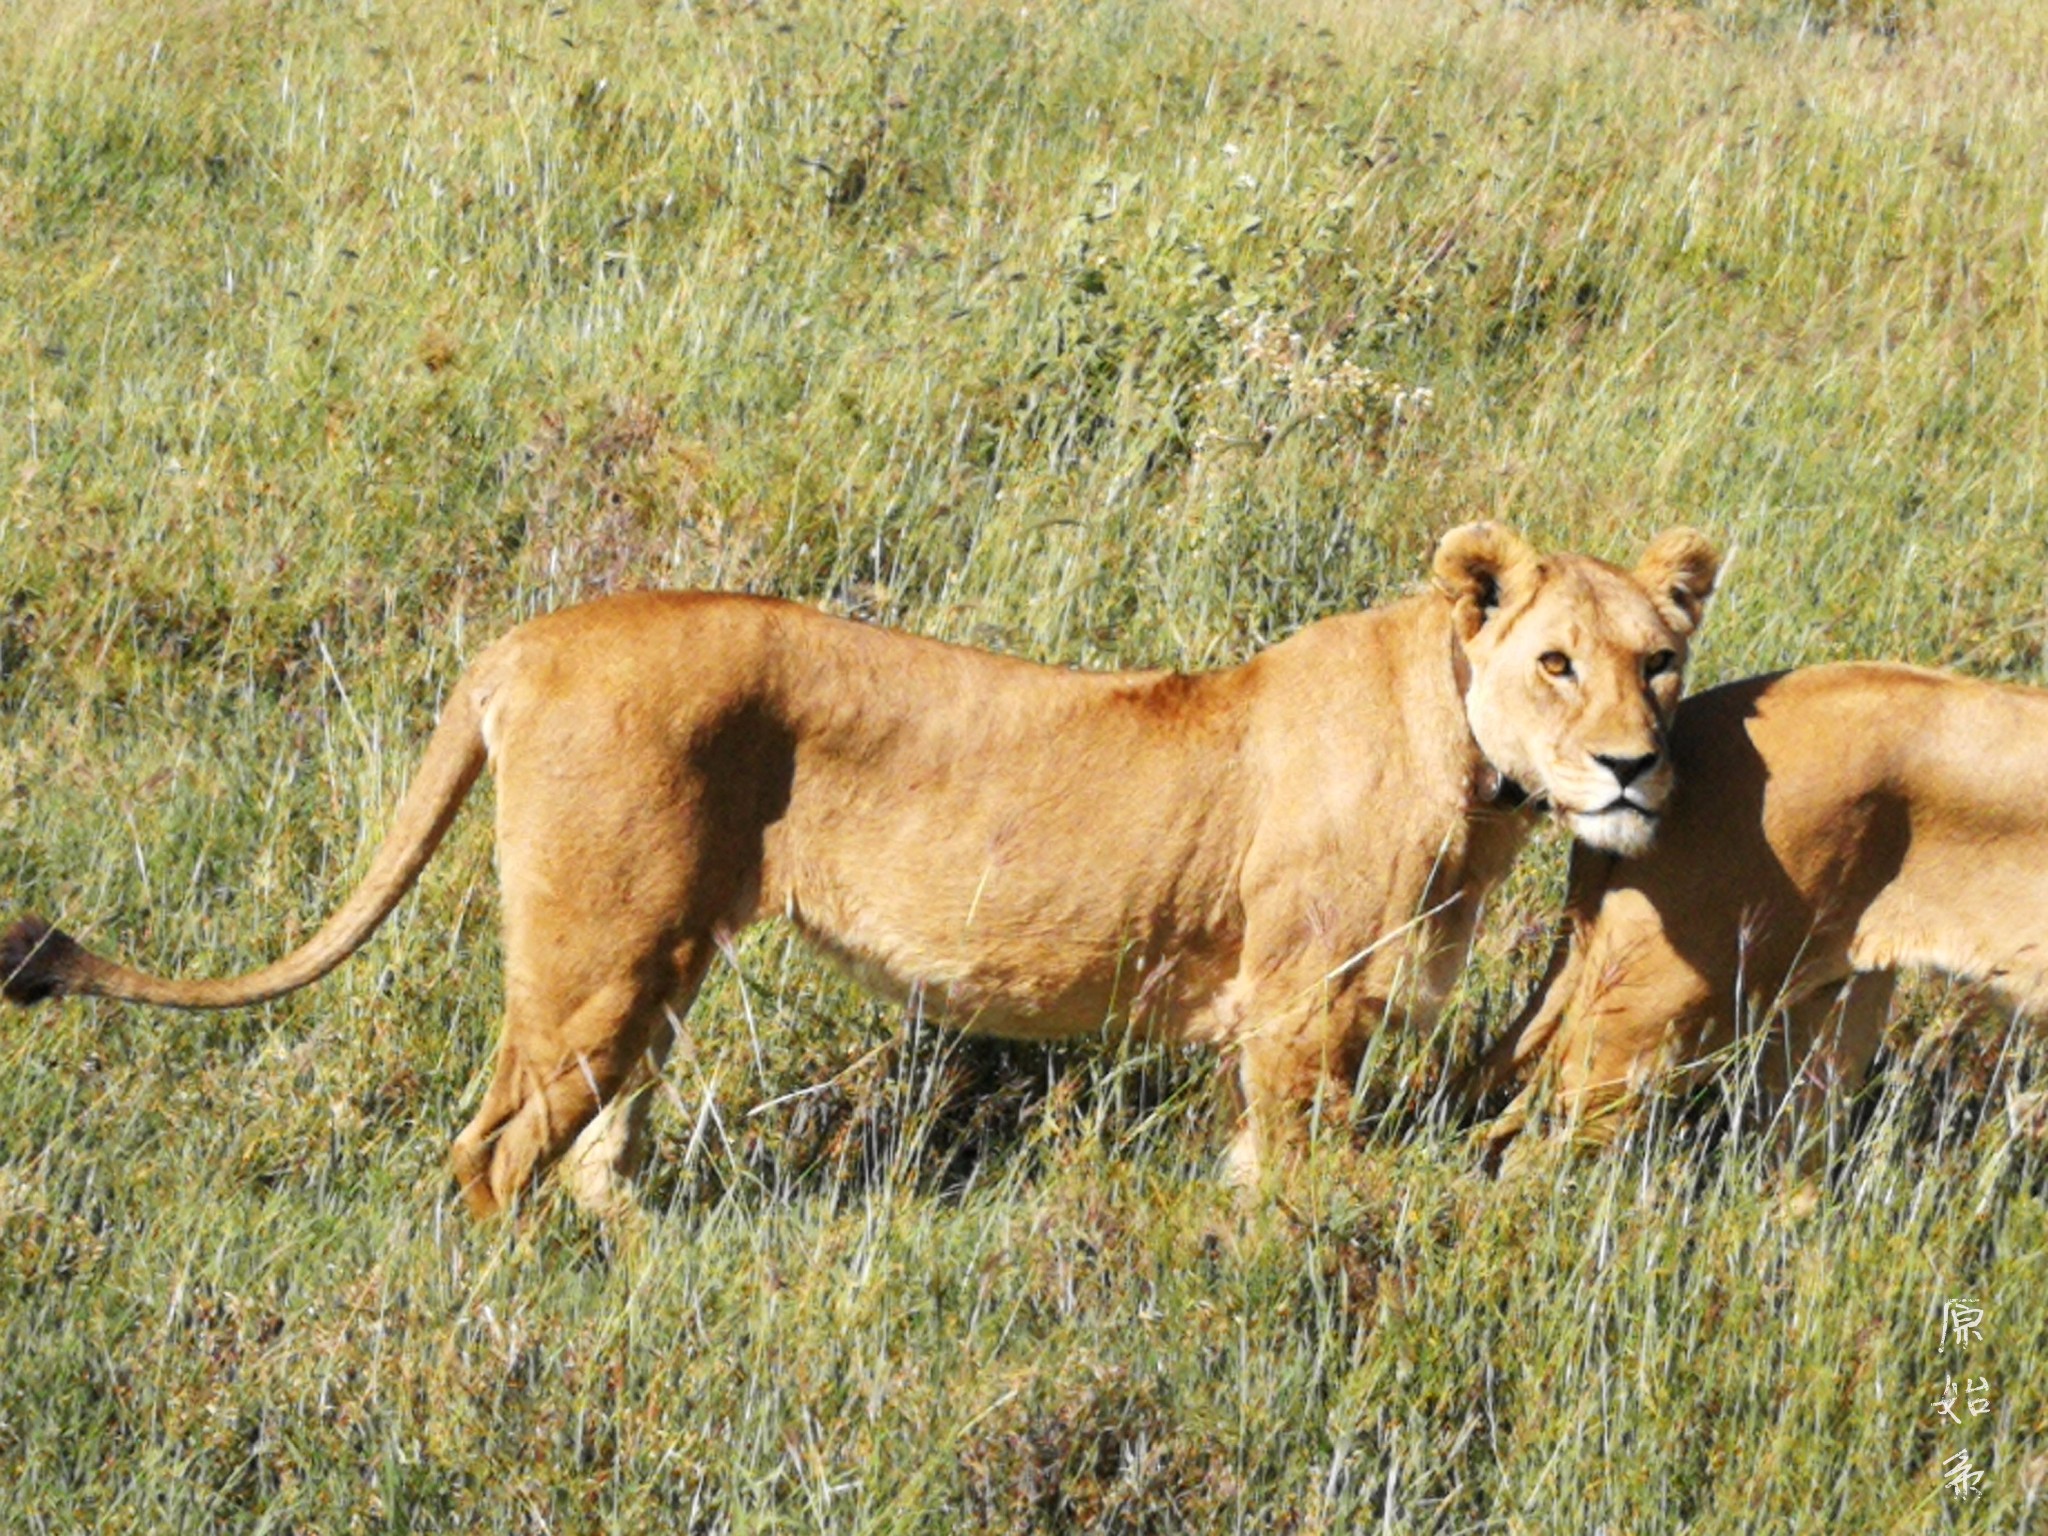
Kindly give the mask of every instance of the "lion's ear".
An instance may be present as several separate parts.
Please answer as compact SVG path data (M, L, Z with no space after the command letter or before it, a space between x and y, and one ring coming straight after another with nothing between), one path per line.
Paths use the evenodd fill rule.
M1502 524L1488 521L1463 525L1446 532L1435 551L1431 567L1437 587L1453 605L1454 620L1462 639L1470 640L1504 602L1518 595L1536 579L1540 562L1535 550L1516 532Z
M1663 533L1650 544L1633 575L1657 605L1666 622L1679 634L1691 634L1699 626L1706 602L1713 593L1720 564L1718 552L1704 536L1689 528L1676 528Z

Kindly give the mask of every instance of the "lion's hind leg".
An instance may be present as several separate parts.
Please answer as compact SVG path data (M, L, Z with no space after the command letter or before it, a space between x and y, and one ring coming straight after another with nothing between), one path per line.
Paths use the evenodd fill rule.
M451 1149L451 1170L473 1215L484 1217L513 1205L554 1163L575 1200L596 1215L619 1215L634 1205L634 1182L643 1159L648 1093L704 976L713 947L707 939L680 945L670 965L646 965L594 988L580 1004L564 1011L542 1008L530 994L508 999L507 1020L492 1079L477 1112Z
M668 987L650 988L642 979L626 976L602 984L564 1016L511 999L494 1073L479 1110L451 1148L451 1170L473 1214L482 1218L511 1206L596 1123L604 1127L576 1163L572 1193L611 1199L616 1193L616 1167L635 1158L633 1110L625 1103L646 1052L658 1050L656 1024L665 1022Z
M598 1216L624 1215L638 1206L638 1181L644 1162L652 1088L701 985L714 946L708 941L694 941L677 951L675 991L656 1006L651 1019L633 1032L646 1040L620 1087L583 1129L561 1158L556 1172L580 1207Z
M630 1204L646 1116L646 1094L714 954L709 913L730 904L730 880L717 881L692 827L684 823L651 829L637 842L623 834L501 840L505 890L505 1018L495 1069L478 1110L451 1148L451 1169L474 1215L486 1216L513 1204L558 1160L571 1195L600 1215Z
M769 720L741 709L717 718L717 697L691 691L718 681L710 672L677 692L653 682L624 691L625 664L609 654L575 668L561 655L539 654L523 691L508 690L497 732L497 846L503 901L505 1014L495 1071L475 1115L451 1148L452 1171L473 1213L487 1215L513 1204L558 1160L571 1194L602 1212L628 1198L646 1116L645 1093L715 953L713 935L745 926L762 876L764 829L786 806L793 769L788 742Z

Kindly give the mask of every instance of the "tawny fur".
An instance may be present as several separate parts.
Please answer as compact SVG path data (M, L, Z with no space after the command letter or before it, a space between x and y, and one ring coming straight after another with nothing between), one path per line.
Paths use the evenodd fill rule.
M1452 531L1437 550L1437 590L1376 611L1316 623L1239 667L1202 675L1071 672L921 639L754 597L646 593L594 602L527 623L488 649L460 681L363 885L305 947L235 981L164 981L99 958L45 928L23 925L0 954L8 997L90 994L184 1007L231 1007L306 985L358 947L413 882L488 756L495 773L506 965L505 1023L493 1081L451 1155L456 1180L480 1215L513 1201L558 1157L586 1204L616 1204L640 1158L641 1082L658 1066L719 945L757 919L779 915L880 990L911 994L967 1030L1046 1039L1117 1025L1234 1051L1247 1112L1232 1157L1240 1174L1296 1139L1313 1104L1340 1104L1373 1027L1432 1008L1465 950L1480 897L1504 874L1532 819L1493 805L1503 775L1554 803L1586 833L1634 846L1670 789L1660 738L1676 701L1685 644L1714 580L1713 551L1684 529L1656 541L1634 574L1579 556L1540 557L1511 531L1487 523Z
M1685 1088L1745 1031L1763 1030L1758 1089L1786 1144L1823 1127L1819 1114L1862 1081L1882 1040L1896 971L1917 967L1984 984L2021 1012L2041 1015L2048 998L2048 692L1892 664L1831 665L1741 681L1685 702L1670 744L1680 783L1655 847L1638 859L1575 850L1565 933L1539 994L1489 1054L1472 1085L1475 1099L1523 1088L1489 1132L1496 1149L1512 1143L1543 1095L1577 1139L1600 1142L1628 1123L1646 1087Z

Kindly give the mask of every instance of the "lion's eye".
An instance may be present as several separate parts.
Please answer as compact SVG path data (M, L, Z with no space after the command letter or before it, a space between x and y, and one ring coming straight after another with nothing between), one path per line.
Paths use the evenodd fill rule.
M1570 658L1560 651L1548 651L1539 656L1539 665L1547 675L1557 678L1567 678L1572 676L1574 670Z
M1667 649L1658 651L1647 658L1644 663L1644 676L1646 680L1651 680L1676 670L1678 660L1675 652Z

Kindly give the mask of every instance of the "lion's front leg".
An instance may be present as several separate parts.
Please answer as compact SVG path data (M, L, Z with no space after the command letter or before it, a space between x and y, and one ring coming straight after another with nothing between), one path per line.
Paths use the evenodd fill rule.
M1759 1074L1766 1113L1772 1116L1770 1133L1776 1155L1808 1172L1817 1172L1844 1137L1851 1099L1862 1086L1884 1037L1895 989L1895 974L1889 971L1855 972L1842 982L1824 986L1785 1006L1783 1026L1767 1043Z
M1335 991L1318 974L1289 987L1277 978L1261 990L1267 1002L1255 998L1236 1043L1240 1119L1226 1157L1225 1174L1229 1182L1245 1187L1296 1161L1326 1126L1342 1134L1349 1129L1355 1083L1369 1041L1388 1013L1387 998L1362 985Z

